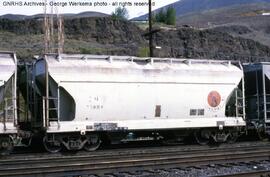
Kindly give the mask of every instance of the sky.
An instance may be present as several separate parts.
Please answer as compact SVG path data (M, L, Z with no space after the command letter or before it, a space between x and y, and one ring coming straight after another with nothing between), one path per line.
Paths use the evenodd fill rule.
M47 0L47 9L51 9L51 7L57 7L58 13L78 13L88 11L93 11L105 13L110 14L114 11L116 7L121 6L125 4L128 10L129 14L129 18L133 18L147 13L148 11L147 0ZM45 0L0 0L0 15L9 14L15 14L30 15L42 13L44 12L44 4ZM175 2L180 0L152 0L153 10L161 7ZM52 6L53 1L56 3ZM73 2L73 5L69 4ZM84 4L78 4L82 2Z

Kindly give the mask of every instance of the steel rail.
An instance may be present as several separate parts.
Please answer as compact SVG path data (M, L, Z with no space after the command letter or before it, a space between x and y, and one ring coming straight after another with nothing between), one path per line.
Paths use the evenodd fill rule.
M196 146L187 148L183 148L183 146L178 147L174 148L166 148L162 147L158 148L152 148L132 149L116 150L102 151L90 152L92 153L86 152L78 155L76 154L70 155L52 154L44 154L46 155L35 154L29 157L27 154L23 156L16 157L10 158L9 157L2 159L0 157L0 167L14 164L15 165L24 164L26 160L28 163L43 162L43 163L50 162L53 160L55 161L80 159L83 160L92 159L90 160L96 159L100 159L109 157L112 158L116 157L120 158L121 156L126 157L124 156L134 157L143 156L143 157L156 155L168 155L172 154L177 155L184 155L197 153L203 153L209 151L213 151L222 153L223 152L227 152L231 150L244 151L253 150L257 150L270 148L270 143L264 144L265 143L257 145L239 146L235 146L231 145L231 147L226 146L222 147L208 147Z
M34 176L39 175L48 176L52 176L72 174L80 175L85 174L102 174L129 170L144 169L149 169L165 167L171 168L172 167L184 167L213 164L219 164L233 162L244 162L256 160L269 160L270 150L269 146L263 146L265 147L249 148L242 148L244 147L237 148L218 150L190 151L189 153L185 152L158 153L138 154L124 154L112 156L89 156L88 158L84 158L81 156L77 156L66 158L60 158L45 160L45 159L38 161L35 160L31 162L26 160L24 164L20 163L8 164L1 163L0 167L0 176Z

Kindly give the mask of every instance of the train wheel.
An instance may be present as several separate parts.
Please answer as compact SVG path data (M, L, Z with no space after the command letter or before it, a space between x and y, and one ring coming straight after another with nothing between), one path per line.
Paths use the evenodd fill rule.
M236 142L239 136L237 132L230 132L228 138L227 139L227 143L232 144Z
M0 154L3 155L7 155L11 153L14 147L12 140L8 137L1 137L0 140Z
M266 134L264 130L261 130L257 129L257 132L259 140L264 141L268 141L269 139L268 135Z
M45 148L48 152L55 153L60 152L62 149L61 142L55 139L51 140L47 138L49 137L45 136L43 139L43 144Z
M101 141L99 136L95 134L93 135L87 136L88 141L87 142L84 146L84 149L89 152L97 150L100 146L101 145Z
M205 145L209 144L210 140L210 133L209 131L199 130L200 131L196 131L194 134L195 138L197 143L201 145Z

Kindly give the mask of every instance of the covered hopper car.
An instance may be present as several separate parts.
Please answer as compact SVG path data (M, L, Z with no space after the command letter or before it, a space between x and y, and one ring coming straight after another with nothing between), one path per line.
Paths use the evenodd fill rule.
M54 54L44 55L32 62L18 64L15 53L11 52L0 52L0 150L10 150L15 146L28 146L33 136L41 138L46 149L51 152L57 152L64 148L71 150L84 149L88 151L96 150L102 142L117 143L133 141L156 140L167 142L181 140L194 135L196 141L201 144L206 144L210 142L234 142L240 134L249 130L256 130L260 136L269 136L270 117L270 67L269 63L246 64L242 66L239 62L186 59L162 58L141 58L126 56L110 56Z
M12 150L14 146L27 146L30 142L30 133L26 131L21 130L20 127L18 117L17 100L18 100L17 93L17 60L15 52L0 52L0 151L3 153L7 153ZM23 138L29 141L27 142L22 142Z
M14 53L8 53L10 52L4 53L4 52L0 54L0 123L0 149L11 149L12 147L12 142L10 137L15 138L18 132L17 125L16 102L17 98L16 93L16 66L17 61L16 56Z
M259 133L260 138L264 138L270 135L270 62L263 62L261 63L255 63L243 64L244 69L245 81L246 108L247 125L247 129L254 129Z
M194 134L198 143L205 144L211 140L217 142L234 141L238 136L245 126L244 91L243 71L239 63L234 64L228 61L212 61L208 60L145 58L110 56L50 54L41 57L32 65L21 68L20 90L28 106L31 117L30 122L32 130L44 132L43 140L45 148L51 152L58 152L63 147L72 150L85 149L89 151L97 149L102 141L121 142L141 140L170 140L181 139Z

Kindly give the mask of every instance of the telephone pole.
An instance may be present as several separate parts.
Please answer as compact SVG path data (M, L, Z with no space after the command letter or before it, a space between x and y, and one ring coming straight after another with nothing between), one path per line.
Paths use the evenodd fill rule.
M149 0L149 12L148 16L149 26L149 47L150 57L153 57L153 40L152 25L152 0Z
M49 16L47 13L47 0L44 0L45 4L44 9L44 34L44 53L56 53L60 54L63 53L64 47L64 20L62 16L58 14L58 8L56 7L51 6L50 9L51 10ZM54 32L56 31L55 26L57 26L57 38ZM56 24L58 25L54 25L55 20L58 23ZM55 15L57 20L57 21L55 19ZM54 1L56 0L51 0Z

